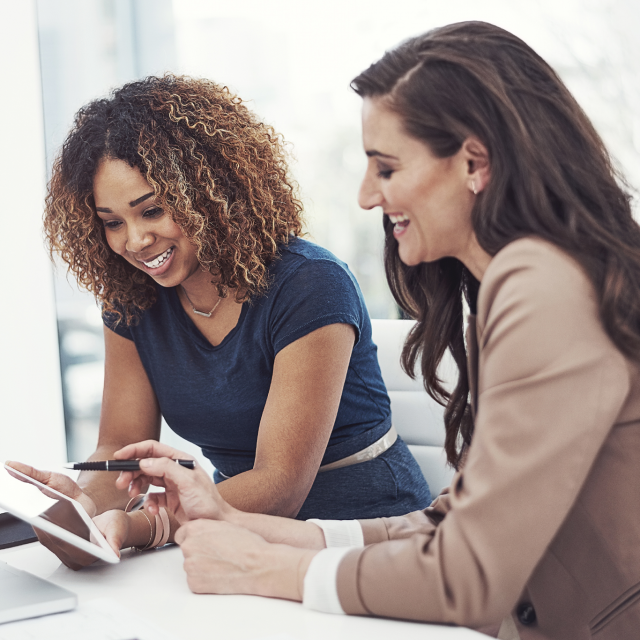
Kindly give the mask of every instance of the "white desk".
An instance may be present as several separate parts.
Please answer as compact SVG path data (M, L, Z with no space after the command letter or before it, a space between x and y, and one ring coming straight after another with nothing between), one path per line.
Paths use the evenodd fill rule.
M56 557L37 542L28 545L0 551L0 560L44 578L77 593L81 603L104 597L111 598L140 616L148 619L178 639L191 640L209 637L225 640L249 640L284 635L299 640L351 640L363 638L370 640L388 640L394 638L405 640L486 640L487 636L467 629L360 617L325 614L306 610L299 603L249 596L194 595L188 588L182 566L182 555L178 547L172 546L159 550L141 553L126 550L119 565L99 564L74 572L64 567Z

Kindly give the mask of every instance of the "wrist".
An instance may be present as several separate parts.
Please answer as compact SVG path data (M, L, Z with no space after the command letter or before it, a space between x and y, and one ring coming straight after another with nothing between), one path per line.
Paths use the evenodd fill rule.
M251 523L256 514L242 511L234 507L225 501L224 504L225 506L220 509L221 516L223 516L219 519L239 526L247 529L252 530Z
M149 516L141 509L135 512L124 514L128 521L128 531L124 544L124 548L133 547L143 548L149 545L153 540L155 533L155 518Z
M89 516L90 518L94 518L95 516L99 514L98 509L96 503L90 495L83 488L83 493L82 497L78 500Z
M304 554L302 554L299 560L297 568L296 577L297 601L302 602L304 597L304 580L308 571L311 562L318 552L317 550L305 550Z
M276 597L301 602L303 598L304 586L304 579L312 559L318 552L313 550L301 549L281 544L271 544L265 559L269 565L266 571L258 573L257 582L251 592L261 596Z

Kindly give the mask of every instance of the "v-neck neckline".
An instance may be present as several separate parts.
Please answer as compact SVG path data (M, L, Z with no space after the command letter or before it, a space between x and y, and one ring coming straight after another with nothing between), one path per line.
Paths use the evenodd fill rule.
M241 312L236 324L223 339L219 344L214 346L204 335L189 316L183 307L178 294L177 287L172 287L167 291L169 299L171 311L181 327L200 347L206 350L213 351L221 349L232 340L239 330L245 318L248 308L248 302L242 304Z

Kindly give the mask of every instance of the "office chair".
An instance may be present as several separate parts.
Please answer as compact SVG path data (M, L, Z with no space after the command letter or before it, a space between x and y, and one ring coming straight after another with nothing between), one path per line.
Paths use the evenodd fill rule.
M442 488L449 485L454 471L447 463L443 447L445 434L443 418L443 407L434 401L425 391L421 375L412 380L402 369L400 363L400 356L407 334L414 324L413 320L396 320L372 319L373 340L378 348L378 358L383 378L391 400L392 420L399 434L407 444L411 452L418 462L434 498L439 494ZM446 383L455 380L453 360L447 357L441 366L441 374Z

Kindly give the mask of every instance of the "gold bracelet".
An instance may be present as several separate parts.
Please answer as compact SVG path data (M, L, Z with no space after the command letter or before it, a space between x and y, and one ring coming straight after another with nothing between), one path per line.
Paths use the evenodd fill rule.
M124 510L126 514L127 513L136 510L144 501L145 494L138 494L129 500Z
M168 516L167 511L164 507L159 507L159 513L163 528L162 536L157 546L161 547L167 544L170 534L170 521Z
M152 546L153 538L153 526L150 519L144 510L141 510L142 513L147 520L149 524L150 528L150 538L148 542L144 547L134 546L133 548L138 551L143 551L148 549Z

